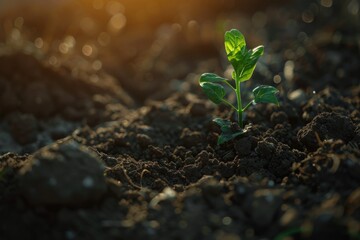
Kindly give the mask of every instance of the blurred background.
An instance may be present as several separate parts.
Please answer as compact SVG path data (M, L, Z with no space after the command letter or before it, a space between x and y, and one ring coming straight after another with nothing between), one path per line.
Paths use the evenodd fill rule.
M248 47L265 44L265 54L260 60L252 81L246 81L245 88L255 84L273 84L281 90L282 96L291 98L300 97L305 93L322 90L326 86L345 88L359 84L359 61L360 37L359 0L275 0L271 1L255 0L200 0L194 1L142 0L0 0L0 116L17 111L31 114L37 117L48 117L60 115L73 120L83 119L85 114L88 122L95 124L102 120L95 118L100 108L106 109L108 115L110 103L120 103L127 108L140 106L148 100L163 100L177 92L188 92L202 94L197 82L199 75L204 72L213 72L230 77L231 69L224 54L223 43L224 32L232 28L237 28L246 36ZM110 111L115 112L119 110L118 105ZM89 114L95 119L89 120Z
M307 54L304 43L316 33L316 41L349 41L350 44L359 45L359 0L275 0L271 1L253 0L199 0L195 1L137 0L0 0L0 55L20 53L34 57L43 64L67 70L75 78L87 78L94 82L102 81L104 73L120 84L127 94L138 102L142 102L150 97L161 99L167 96L192 73L198 74L204 71L224 72L228 68L223 51L223 34L227 29L236 28L244 33L250 47L260 44L266 45L266 55L259 69L266 81L275 79L275 83L279 83L285 76L293 78L294 60ZM15 59L12 64L21 64L22 59ZM14 72L18 66L10 66ZM287 68L283 69L288 59ZM4 71L9 71L8 65Z

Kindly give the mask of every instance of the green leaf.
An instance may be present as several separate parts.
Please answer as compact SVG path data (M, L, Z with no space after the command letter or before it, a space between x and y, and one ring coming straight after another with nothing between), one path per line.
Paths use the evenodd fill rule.
M275 87L271 86L262 85L257 87L253 90L254 98L255 96L254 102L257 103L273 103L279 105L278 98L277 100L276 94L279 92Z
M240 131L239 132L231 133L221 133L219 137L218 138L217 145L220 145L233 139L237 137L238 136L242 135L245 132Z
M233 78L238 80L242 82L250 79L256 66L256 64L261 55L263 55L264 50L264 46L259 46L253 49L247 50L244 36L236 29L233 29L225 33L225 49L227 54L227 58L234 68L236 74L233 74Z
M215 83L207 82L203 82L199 84L202 88L204 92L210 100L216 104L217 104L221 103L225 95L225 92L224 87L219 84Z
M241 32L235 29L233 29L231 30L226 32L225 35L225 49L228 57L231 56L236 55L237 52L241 51L242 48L247 46L246 45L245 38Z
M256 47L256 48L248 50L245 55L242 55L241 58L240 65L237 72L238 76L238 78L241 82L249 80L253 74L255 68L258 60L263 53L264 52L264 48L265 47L261 46Z
M213 121L219 125L221 130L221 133L218 138L217 144L220 145L237 137L245 133L247 131L242 130L238 130L238 131L232 129L231 124L232 124L231 121L222 119L220 118L215 118Z
M222 119L220 118L216 118L212 120L214 121L212 122L214 122L218 125L219 125L222 132L231 132L231 121Z
M228 79L218 76L217 74L211 73L205 73L201 75L200 80L199 79L200 84L206 82L218 83L226 81Z

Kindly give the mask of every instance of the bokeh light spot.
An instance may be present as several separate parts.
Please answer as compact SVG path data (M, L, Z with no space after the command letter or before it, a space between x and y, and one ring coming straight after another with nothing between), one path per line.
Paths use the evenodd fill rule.
M18 29L14 28L13 28L10 34L10 36L12 40L16 41L20 40L21 36L21 33Z
M63 54L67 54L69 51L69 46L65 43L64 42L60 44L58 48L61 53Z
M289 61L286 62L284 68L284 75L286 79L290 81L293 80L294 74L294 69L295 65L294 62L289 60Z
M39 48L43 48L44 44L43 39L39 37L35 39L34 43L35 47L41 49Z
M92 63L92 67L95 71L99 71L102 67L102 62L100 60L96 60Z
M348 8L349 13L351 13L353 15L358 15L360 6L359 7L359 2L355 0L353 0L349 3Z
M50 64L54 66L58 64L58 60L55 56L51 56L48 61L49 61Z
M21 29L23 26L24 22L24 18L23 17L20 17L16 18L14 22L14 26L19 29Z
M100 33L97 39L98 43L102 46L105 46L109 44L111 38L109 34L107 32L104 32Z
M303 12L302 16L302 20L306 23L312 23L314 20L314 15L312 11L306 11L304 12Z
M126 18L122 13L118 13L118 14L113 15L110 20L108 24L109 29L110 31L115 33L122 29L126 24Z
M321 4L322 6L330 8L332 6L333 2L332 0L321 0Z
M120 3L116 1L109 1L106 5L106 9L109 14L111 15L115 15L115 14L124 12L124 6Z
M196 28L196 31L199 27L199 23L198 22L194 20L190 20L187 25L187 27L191 30L195 30Z
M72 36L70 35L66 37L64 41L70 48L73 48L75 46L76 42L75 38Z
M222 219L222 223L225 225L230 225L232 222L232 218L231 218L227 216Z
M273 78L273 82L277 84L279 84L281 81L282 80L280 75L275 75Z
M91 45L85 44L87 45L84 45L82 49L82 53L86 56L91 56L93 52L93 49Z

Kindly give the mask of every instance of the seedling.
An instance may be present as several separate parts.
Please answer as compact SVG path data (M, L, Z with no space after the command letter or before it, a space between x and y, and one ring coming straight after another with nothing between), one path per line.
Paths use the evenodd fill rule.
M222 132L218 139L218 145L233 139L247 131L243 127L243 112L248 109L251 105L259 103L273 103L279 105L276 95L278 91L275 87L263 85L257 87L252 91L255 98L243 107L241 95L241 83L250 79L256 66L256 64L261 55L263 55L264 50L264 46L259 46L253 49L247 49L245 39L242 33L235 29L225 32L225 50L229 61L232 65L234 69L232 73L232 80L221 77L213 73L205 73L201 75L199 83L207 97L216 104L224 103L229 106L237 112L238 124L241 130L232 128L232 121L215 118L213 121L217 123L220 127ZM236 94L237 106L234 106L232 103L225 99L226 92L222 84L229 86Z

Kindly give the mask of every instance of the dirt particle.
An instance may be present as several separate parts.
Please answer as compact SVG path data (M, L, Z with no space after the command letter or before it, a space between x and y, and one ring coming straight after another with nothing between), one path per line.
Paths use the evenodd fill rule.
M153 141L152 140L148 135L144 134L137 134L136 137L138 144L143 148L145 148L151 144L152 144Z
M311 122L301 129L299 131L297 135L298 141L302 143L310 151L314 151L319 148L320 144L319 140L323 141L331 139L340 139L346 142L350 141L355 135L355 127L353 123L349 117L335 113L324 112L315 117Z
M149 149L151 155L157 158L160 158L164 156L164 153L161 148L150 145L148 149Z
M266 159L271 158L276 149L275 144L269 141L269 138L266 139L258 142L257 148L256 146L255 151L260 157L262 157Z
M241 157L249 155L251 152L252 142L250 138L248 137L244 138L241 138L236 141L234 145L235 150L238 156L239 155Z
M197 155L196 162L202 163L200 164L203 165L203 166L208 164L209 162L209 153L206 151L204 150L202 151Z
M189 164L183 167L184 174L190 183L191 182L195 182L199 179L200 175L200 172L196 165L197 164Z
M184 146L188 147L195 146L203 141L203 136L200 132L196 131L191 131L190 129L186 128L184 128L181 134L180 139Z
M181 146L177 146L174 151L173 154L180 157L181 158L185 158L185 155L187 151L185 147Z

